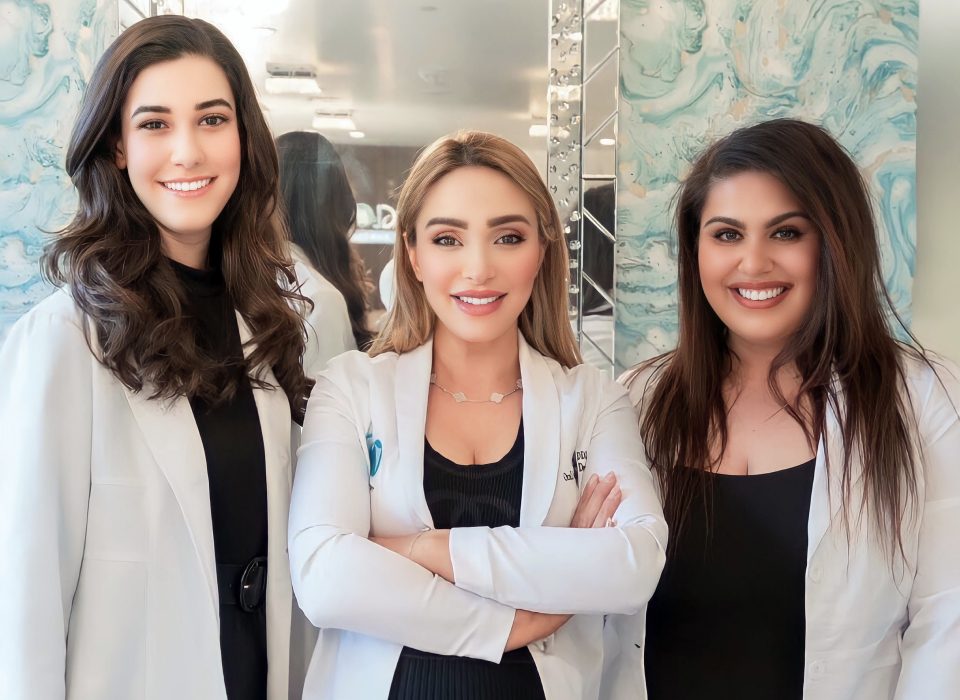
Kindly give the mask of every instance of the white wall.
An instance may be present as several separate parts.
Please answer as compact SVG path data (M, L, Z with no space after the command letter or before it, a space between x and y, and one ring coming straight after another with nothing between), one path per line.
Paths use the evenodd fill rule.
M917 166L918 170L918 220L916 268L913 301L913 330L925 347L960 362L960 73L957 68L960 51L956 36L960 30L960 4L954 0L920 0L919 24L920 28L919 52Z

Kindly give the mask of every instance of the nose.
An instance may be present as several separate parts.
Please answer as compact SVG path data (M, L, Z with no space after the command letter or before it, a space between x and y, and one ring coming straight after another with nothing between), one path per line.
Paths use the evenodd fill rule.
M751 276L759 276L772 270L773 266L773 260L768 245L768 239L764 236L749 236L741 249L742 255L738 268L743 274Z
M481 285L489 281L495 274L490 251L488 245L479 245L468 246L465 251L464 262L463 277L474 284Z
M204 161L204 152L200 140L200 136L194 129L184 128L179 131L175 136L171 153L171 161L175 164L189 169L195 167Z

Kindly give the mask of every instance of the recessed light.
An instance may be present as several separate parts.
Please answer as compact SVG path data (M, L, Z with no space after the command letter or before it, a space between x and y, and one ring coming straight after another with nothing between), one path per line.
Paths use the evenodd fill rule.
M349 134L350 137L356 139L361 139L365 137L365 133L361 131L355 131L350 131Z
M546 137L548 133L548 128L546 124L535 123L530 126L528 132L530 137Z
M317 112L313 118L312 123L312 127L321 131L331 129L347 131L357 131L356 125L349 113L323 113Z
M613 146L616 144L616 140L613 138L601 138L599 141L600 144L604 146Z

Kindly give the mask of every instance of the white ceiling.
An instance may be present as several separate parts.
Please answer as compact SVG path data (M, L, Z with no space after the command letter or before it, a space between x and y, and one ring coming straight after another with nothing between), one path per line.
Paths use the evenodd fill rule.
M530 118L546 116L548 0L279 0L259 2L249 0L194 0L191 14L206 18L224 30L242 53L260 92L271 126L277 134L296 129L310 129L314 111L349 111L365 139L353 141L345 131L323 130L334 142L420 146L459 128L477 128L495 132L534 152L545 150L545 137L529 137ZM319 99L268 95L264 88L267 61L315 65L323 93Z

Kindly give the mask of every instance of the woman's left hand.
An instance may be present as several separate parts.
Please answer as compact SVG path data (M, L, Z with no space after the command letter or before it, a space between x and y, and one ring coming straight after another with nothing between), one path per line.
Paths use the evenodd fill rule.
M573 528L599 528L614 525L613 516L619 506L622 499L622 492L617 482L616 475L610 471L605 477L600 478L595 474L590 477L585 485L570 525Z

